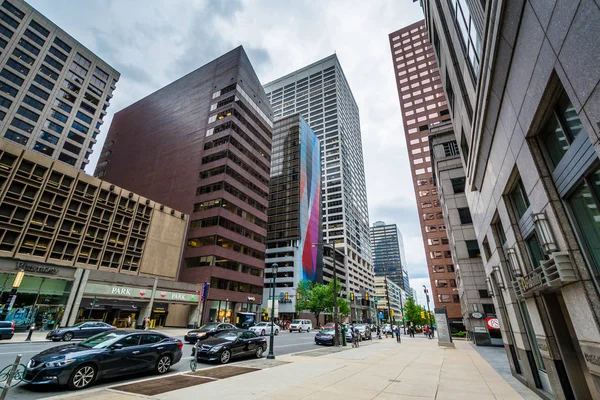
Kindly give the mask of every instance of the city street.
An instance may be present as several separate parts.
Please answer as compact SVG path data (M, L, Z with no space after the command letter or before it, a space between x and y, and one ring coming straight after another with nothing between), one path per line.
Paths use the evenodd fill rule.
M31 357L44 350L65 343L43 342L19 343L11 343L4 340L0 345L0 369L13 363L18 353L23 355L21 363L26 365ZM290 333L283 330L275 339L275 355L282 355L310 350L315 348L314 339L316 331L305 333ZM18 400L37 399L59 395L71 392L64 388L58 387L29 386L25 384L20 384L10 390L8 398ZM182 360L171 368L169 374L188 371L190 358L193 345L185 343ZM148 378L148 374L130 376L120 379L113 379L100 382L92 388L112 386L116 384L129 383L139 379ZM215 364L199 363L198 368L209 368ZM183 341L183 329L180 335L174 336ZM235 364L236 359L230 363Z

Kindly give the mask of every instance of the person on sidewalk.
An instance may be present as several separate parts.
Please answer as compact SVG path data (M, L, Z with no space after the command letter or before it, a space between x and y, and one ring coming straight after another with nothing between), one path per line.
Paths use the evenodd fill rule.
M427 337L428 337L429 330L428 326L424 326L423 332L426 338Z
M382 339L381 334L381 330L380 326L377 326L377 335L378 339Z
M359 347L360 343L360 332L357 327L354 331L355 343L357 348Z
M430 339L434 338L434 330L432 326L429 330L429 337Z
M401 330L399 326L397 326L396 329L396 338L398 343L401 343L401 339L400 334L401 334Z

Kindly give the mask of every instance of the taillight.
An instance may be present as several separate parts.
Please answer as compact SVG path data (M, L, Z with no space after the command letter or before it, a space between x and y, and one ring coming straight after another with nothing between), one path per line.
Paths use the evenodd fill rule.
M180 350L184 349L183 348L183 344L182 342L178 342L176 343Z
M15 329L14 322L14 321L11 321L11 328L13 334Z
M119 328L115 327L114 326L113 330L117 330Z

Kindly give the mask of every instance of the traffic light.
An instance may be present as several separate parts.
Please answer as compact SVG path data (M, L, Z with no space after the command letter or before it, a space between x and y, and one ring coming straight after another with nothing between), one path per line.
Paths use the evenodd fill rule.
M300 292L296 293L296 300L299 301L300 299L300 293L298 293Z
M365 293L365 300L368 301L369 301L369 294L367 293Z
M288 301L289 299L289 293L287 292L285 292L285 300Z
M391 316L394 317L395 315L395 313L393 309L391 312Z
M423 318L425 318L425 313L423 310L421 313L421 318L425 319Z
M350 293L350 300L353 301L355 300L355 297L354 293Z

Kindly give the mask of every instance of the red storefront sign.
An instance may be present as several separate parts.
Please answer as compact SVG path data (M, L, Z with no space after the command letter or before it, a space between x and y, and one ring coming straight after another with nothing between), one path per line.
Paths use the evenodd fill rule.
M488 329L497 330L501 329L500 328L499 320L496 318L486 318L486 321Z

